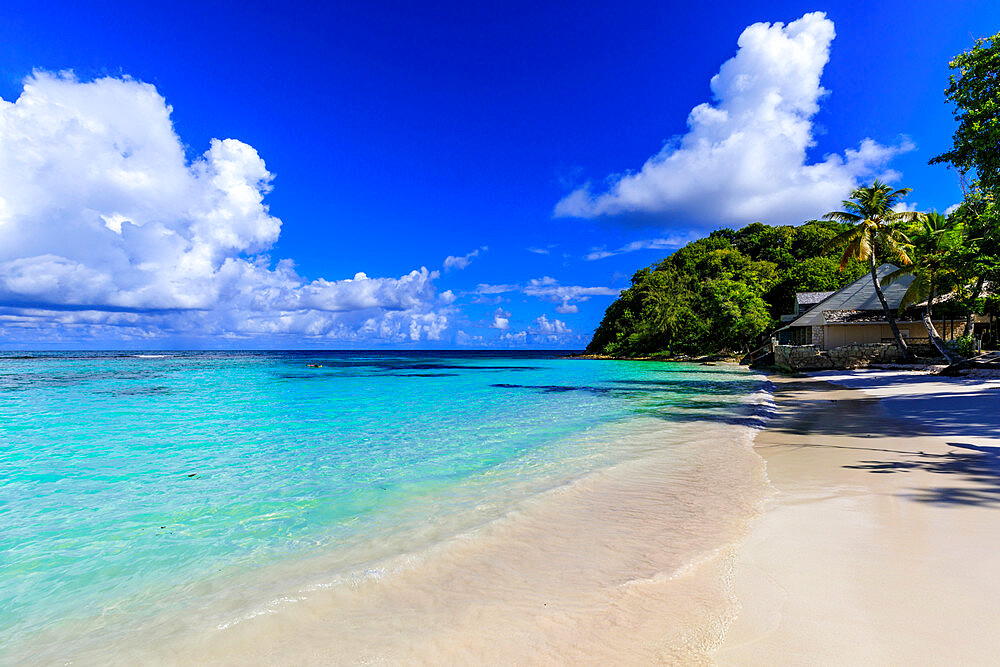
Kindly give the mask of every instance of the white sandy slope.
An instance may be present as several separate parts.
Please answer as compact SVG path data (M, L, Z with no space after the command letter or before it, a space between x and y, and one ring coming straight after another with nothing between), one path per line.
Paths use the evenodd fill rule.
M766 459L770 478L777 491L743 546L736 568L735 587L743 607L715 658L722 665L855 665L996 664L1000 657L1000 632L996 631L1000 601L1000 380L950 378L896 371L825 372L803 379L775 377L778 418L758 436L756 450Z

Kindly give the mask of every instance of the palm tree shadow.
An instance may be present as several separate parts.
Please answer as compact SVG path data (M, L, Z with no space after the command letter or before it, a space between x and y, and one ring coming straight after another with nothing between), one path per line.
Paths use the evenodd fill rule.
M1000 448L984 447L967 443L949 442L949 446L959 448L964 451L952 451L942 454L920 453L906 453L907 459L899 461L862 461L857 464L843 466L850 469L864 470L876 474L891 474L918 471L939 475L955 476L955 484L918 489L905 495L910 499L931 504L949 506L979 506L1000 508Z

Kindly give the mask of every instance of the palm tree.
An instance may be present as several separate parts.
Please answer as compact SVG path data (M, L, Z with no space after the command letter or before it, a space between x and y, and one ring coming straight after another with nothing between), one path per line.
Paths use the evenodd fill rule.
M910 360L913 356L899 332L894 315L884 296L877 273L877 255L886 256L904 265L909 265L911 261L905 250L906 236L899 229L899 224L915 220L918 214L914 212L894 210L911 190L910 188L893 189L888 185L877 180L870 186L857 187L851 194L850 199L842 202L844 210L827 213L822 218L852 224L852 228L840 234L830 241L828 247L845 246L839 267L842 271L852 259L868 263L874 287L897 346L905 359Z
M942 284L948 286L953 285L953 258L962 250L963 236L961 225L936 212L920 215L909 235L914 256L914 262L887 275L881 281L883 285L888 285L907 275L915 276L903 296L899 308L900 314L909 305L925 301L922 319L931 341L940 354L952 365L961 358L950 350L938 333L932 321L934 301Z

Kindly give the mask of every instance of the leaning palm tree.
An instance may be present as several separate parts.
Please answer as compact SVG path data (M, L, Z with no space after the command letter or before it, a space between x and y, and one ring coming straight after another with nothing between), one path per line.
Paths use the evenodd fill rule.
M918 214L914 212L894 210L911 190L910 188L893 189L888 185L877 180L870 186L857 187L851 194L850 199L842 202L844 210L827 213L822 218L852 224L851 228L831 240L828 247L844 247L840 265L842 271L852 259L868 263L874 287L897 346L905 359L910 360L913 356L899 332L893 312L889 307L881 287L877 272L878 265L877 256L885 256L904 265L912 263L905 250L906 236L899 229L899 224L914 221Z
M922 319L930 340L941 355L951 364L958 362L961 358L947 346L937 331L932 320L934 301L942 286L949 290L954 284L953 261L958 253L962 251L963 235L961 225L936 212L920 215L913 228L909 230L910 246L913 256L913 263L900 268L884 277L881 281L883 285L888 285L908 275L912 275L913 279L904 294L899 306L900 314L908 306L921 302L926 302L922 311Z

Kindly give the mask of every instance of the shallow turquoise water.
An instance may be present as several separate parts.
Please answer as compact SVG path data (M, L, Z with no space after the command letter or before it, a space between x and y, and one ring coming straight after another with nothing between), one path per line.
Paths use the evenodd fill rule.
M623 433L636 418L656 417L669 425L703 418L738 419L747 395L761 384L742 369L635 362L565 360L551 354L511 353L282 353L49 354L0 356L0 650L36 636L41 642L73 639L58 628L81 618L97 628L169 609L179 590L191 591L202 580L248 572L290 558L342 551L345 568L356 564L350 559L379 557L379 539L402 535L394 544L438 539L442 534L496 515L525 495L635 453L609 445L609 433Z

